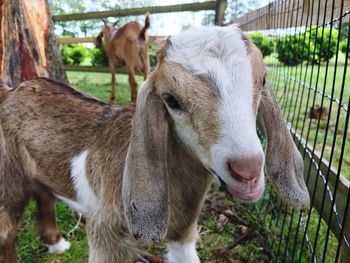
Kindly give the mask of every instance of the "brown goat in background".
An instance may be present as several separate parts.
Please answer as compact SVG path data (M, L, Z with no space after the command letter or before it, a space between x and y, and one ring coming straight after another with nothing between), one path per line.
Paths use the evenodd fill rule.
M115 82L115 68L116 64L126 65L129 77L129 83L131 90L131 100L135 103L137 94L137 87L138 85L135 76L135 69L142 72L146 80L149 70L148 47L148 40L146 32L150 25L150 18L148 13L145 18L145 22L144 26L135 21L130 22L119 28L115 28L115 24L110 24L103 20L104 26L102 30L96 39L96 47L103 47L108 58L110 71L112 75L112 88L110 100L111 104L116 99Z
M309 118L311 119L315 119L326 120L328 117L328 111L326 107L321 107L323 106L318 107L317 105L314 107L310 107Z

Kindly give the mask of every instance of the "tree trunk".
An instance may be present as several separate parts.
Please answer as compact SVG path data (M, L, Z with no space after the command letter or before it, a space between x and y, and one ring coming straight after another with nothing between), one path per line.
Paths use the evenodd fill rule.
M53 25L49 11L47 0L0 0L0 81L12 87L17 87L22 81L38 77L48 77L68 83L63 67L53 30Z

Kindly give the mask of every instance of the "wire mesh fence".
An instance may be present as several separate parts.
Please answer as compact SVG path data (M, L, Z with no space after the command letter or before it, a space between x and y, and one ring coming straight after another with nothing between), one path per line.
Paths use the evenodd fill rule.
M346 0L321 0L317 1L297 0L282 0L272 2L267 6L246 15L236 21L241 24L242 29L248 31L264 30L270 46L274 46L274 52L264 58L269 70L269 79L274 87L275 94L297 145L304 158L305 168L305 178L310 193L311 203L310 209L302 212L294 211L281 203L271 192L268 197L268 201L258 208L263 212L265 224L276 231L277 239L270 244L278 262L350 262L350 189L350 138L349 134L350 76L347 69L349 56L349 42L350 2Z

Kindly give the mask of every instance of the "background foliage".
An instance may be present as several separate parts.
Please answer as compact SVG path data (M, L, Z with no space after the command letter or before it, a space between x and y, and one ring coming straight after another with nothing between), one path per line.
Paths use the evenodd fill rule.
M263 55L263 57L270 55L274 50L274 43L271 39L270 37L266 36L261 32L256 32L248 34L248 36L252 41L261 51Z

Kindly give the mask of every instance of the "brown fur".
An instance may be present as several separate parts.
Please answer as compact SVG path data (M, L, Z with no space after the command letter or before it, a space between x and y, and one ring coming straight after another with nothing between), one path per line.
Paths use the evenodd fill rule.
M0 138L6 145L2 151L8 154L0 156L12 163L16 162L19 168L14 179L8 166L0 166L2 182L17 179L21 182L2 189L5 195L16 196L22 208L17 210L15 199L2 197L1 204L5 204L7 214L18 213L14 224L18 222L28 195L34 195L39 204L38 222L42 240L47 243L53 243L60 237L55 220L46 220L55 216L50 191L68 198L74 198L73 187L69 175L70 160L85 149L92 153L87 156L87 177L100 201L99 206L87 220L87 228L90 244L90 262L125 262L138 251L135 246L135 242L130 235L121 207L123 207L121 195L122 177L134 111L134 104L122 108L109 106L79 93L68 86L46 79L36 79L24 83L10 94L0 108L0 127L4 132ZM212 177L192 155L186 152L173 130L169 136L169 163L173 174L169 182L171 184L169 205L170 209L170 226L167 232L167 240L186 240L188 235L194 235L195 223ZM12 149L11 145L17 145L14 141L22 142ZM31 190L27 187L27 181L32 185ZM7 239L6 245L15 241ZM41 206L44 195L46 203ZM13 138L14 129L17 135ZM192 163L187 161L193 159Z
M166 92L169 88L173 94L174 92L184 105L186 109L193 126L193 129L197 132L200 137L199 140L201 144L206 150L218 140L220 127L218 120L218 99L212 86L207 81L195 76L177 64L171 62L163 63L161 61L157 71L157 79L155 84L159 89L159 94Z
M171 91L185 106L188 124L198 135L198 143L203 149L207 149L218 140L218 101L209 82L191 74L180 66L160 59L158 66L143 85L136 107L132 104L124 107L114 107L88 97L61 83L42 78L25 82L11 92L5 91L0 109L0 233L8 233L0 246L0 257L8 258L7 262L16 262L15 247L15 230L29 196L34 196L39 204L38 221L41 238L46 242L54 242L60 237L54 217L53 193L74 200L75 194L70 175L70 161L83 151L88 151L86 162L86 176L92 189L99 201L97 206L87 217L87 230L90 249L89 262L128 262L139 253L136 240L157 241L164 239L168 241L186 242L195 240L197 219L212 179L211 175L188 146L183 143L176 130L175 124L164 104L163 93ZM262 101L259 110L267 134L268 142L266 161L271 180L282 197L297 208L306 205L305 185L302 178L302 161L285 124L270 87L266 85L261 88L261 80L265 73L264 68L258 67L259 63L253 71L258 97L262 91ZM158 53L165 58L166 49ZM259 105L260 96L254 102Z
M148 13L145 18L145 25L143 26L136 21L130 22L119 28L115 28L114 25L108 25L105 21L105 25L101 32L96 39L96 47L103 47L108 58L109 66L112 76L112 91L110 101L112 102L116 99L115 84L115 68L116 64L122 64L126 66L128 72L131 91L131 98L134 103L136 101L137 91L137 82L135 76L135 69L141 71L146 79L149 72L148 49L148 38L146 32L150 25L150 19Z
M328 116L328 112L326 107L319 107L315 106L317 107L310 107L309 118L312 119L317 119L326 120Z

